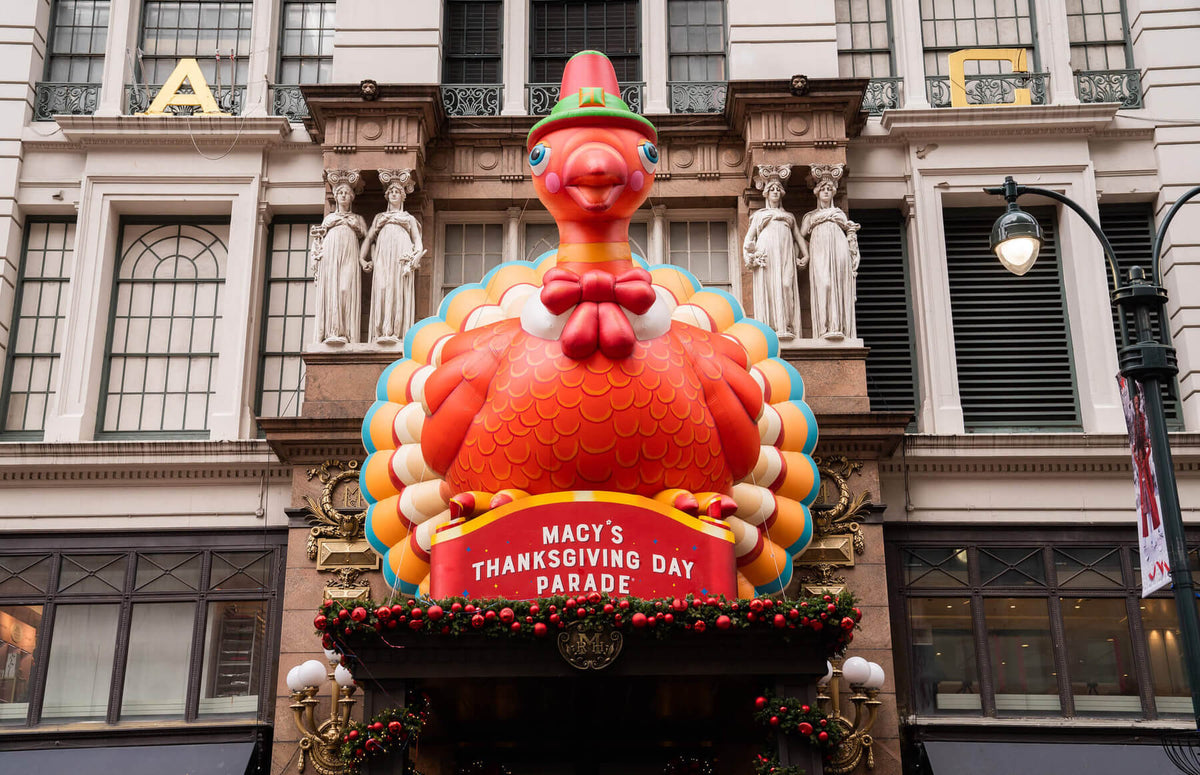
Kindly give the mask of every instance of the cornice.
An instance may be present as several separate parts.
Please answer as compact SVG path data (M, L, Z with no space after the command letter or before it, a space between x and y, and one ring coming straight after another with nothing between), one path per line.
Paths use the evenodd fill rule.
M128 441L33 442L0 443L0 487L6 484L96 481L136 481L261 480L265 478L275 482L286 481L290 474L264 440L222 441Z
M367 455L362 444L362 416L349 417L333 417L259 418L258 422L265 432L267 442L280 460L289 465L314 465L330 459L361 460Z
M914 138L939 137L960 137L964 139L974 139L982 136L1094 134L1111 124L1119 108L1117 103L1095 104L943 108L897 109L885 111L881 120L881 127L891 135Z
M65 139L75 146L83 147L115 145L120 146L154 145L161 146L195 145L199 147L227 147L232 145L264 147L281 145L291 132L287 118L275 116L239 117L110 116L98 116L92 115L55 117Z

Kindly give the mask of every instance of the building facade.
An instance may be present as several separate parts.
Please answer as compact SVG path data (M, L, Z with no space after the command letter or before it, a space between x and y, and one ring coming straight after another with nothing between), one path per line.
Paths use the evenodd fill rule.
M888 676L874 733L877 771L951 773L975 743L1044 744L1113 762L1118 742L1156 751L1163 731L1188 727L1190 711L1170 596L1140 597L1129 466L1103 252L1084 223L1047 200L1034 209L1048 237L1038 264L1025 278L1010 277L989 254L987 234L1002 205L981 190L1009 176L1068 195L1099 219L1116 247L1122 271L1148 262L1153 229L1177 198L1200 181L1200 129L1192 106L1200 89L1200 9L1184 0L850 0L779 4L734 0L450 0L432 3L355 0L20 0L9 4L0 57L7 74L0 96L0 620L0 751L187 744L198 758L237 743L249 766L280 773L296 766L298 737L283 674L319 649L310 620L331 588L389 596L375 570L338 575L337 560L309 549L311 506L333 482L338 514L362 509L349 472L363 456L358 430L380 372L402 352L399 343L315 344L310 229L336 208L326 171L358 170L365 185L352 207L368 221L386 207L378 170L411 170L415 186L407 201L427 248L410 295L417 319L503 261L535 259L558 244L555 224L534 195L524 144L530 126L554 105L565 59L580 49L602 49L614 63L625 100L659 127L657 186L629 231L635 251L652 264L676 263L757 313L743 247L752 215L766 204L753 180L761 165L794 165L781 206L798 217L817 203L804 177L811 164L845 164L837 202L860 225L856 340L814 340L806 272L794 291L801 330L785 354L804 376L823 439L816 452L831 485L827 514L841 493L857 498L856 534L833 526L801 565L792 591L846 586L862 600L864 627L852 650L883 664ZM1162 252L1167 326L1179 351L1180 373L1166 400L1185 522L1194 524L1200 495L1199 219L1175 220ZM146 116L162 86L186 58L195 58L223 116L178 109ZM951 54L968 48L986 58L955 71ZM450 772L461 762L442 760L417 759L424 772ZM723 748L717 771L750 771ZM690 696L679 686L664 692L676 709ZM366 686L364 707L385 702Z

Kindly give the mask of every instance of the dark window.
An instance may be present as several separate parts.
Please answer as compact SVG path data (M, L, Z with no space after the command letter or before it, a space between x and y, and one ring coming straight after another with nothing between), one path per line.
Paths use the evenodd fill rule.
M267 267L261 348L260 382L258 415L268 417L299 416L304 394L304 364L302 358L303 346L311 339L314 313L314 297L309 269L310 227L317 224L318 220L294 222L277 222L272 225Z
M888 0L835 0L835 12L838 47L839 73L842 77L889 77L893 75L891 39L890 5Z
M1132 68L1131 48L1124 0L1066 0L1067 24L1071 53L1070 63L1073 71L1090 70L1111 70Z
M636 0L532 0L530 82L557 85L561 82L564 65L570 57L583 50L597 50L607 55L613 63L618 81L622 83L641 81L640 54L640 7Z
M717 82L726 80L725 59L726 52L725 35L725 13L723 0L669 0L668 5L669 80L680 82Z
M902 215L896 210L855 210L850 213L851 219L863 225L858 234L860 261L857 280L857 332L869 349L866 365L867 387L872 409L878 411L915 413L917 390L907 272L907 242Z
M1114 536L1080 537L1078 533L1037 536L1026 532L1007 542L998 538L897 542L888 552L905 617L901 620L909 675L909 704L916 715L980 715L1004 717L1059 716L1128 716L1154 718L1164 715L1191 715L1190 698L1182 672L1176 608L1168 590L1141 600L1137 546Z
M265 718L269 713L273 629L284 535L258 533L249 537L189 533L185 536L96 537L68 542L24 538L7 542L0 564L0 726L70 722L189 721L204 717Z
M277 82L283 84L317 84L331 82L332 72L336 1L330 0L284 0L281 9L280 61Z
M1148 203L1103 205L1099 207L1100 223L1104 234L1108 237L1116 255L1118 271L1123 285L1127 281L1129 270L1136 266L1142 268L1149 278L1151 266L1151 258L1155 229L1152 204ZM1170 428L1174 430L1182 429L1182 420L1179 410L1178 389L1177 382L1173 379L1162 387L1162 397L1165 416ZM1161 321L1158 312L1151 315L1151 327L1156 340L1161 341ZM1115 343L1120 346L1120 334L1114 309L1113 318ZM1135 338L1133 315L1127 315L1127 323L1130 337Z
M694 220L690 221L673 221L669 223L668 234L669 243L667 263L682 267L691 272L703 286L732 292L732 276L729 245L729 223L724 221Z
M995 429L1077 429L1080 424L1056 237L1056 211L1031 209L1041 223L1045 237L1038 261L1025 277L1016 277L1003 268L989 248L990 230L998 213L994 210L945 209L944 217L946 248L960 398L967 431Z
M220 297L225 277L229 224L151 224L123 223L109 337L105 394L101 398L100 432L142 431L207 434L209 406L215 383L217 330L221 315Z
M56 0L53 7L45 73L47 82L99 83L102 75L109 17L109 0Z
M69 281L73 263L75 225L73 221L31 221L26 222L24 250L17 280L13 321L4 378L4 390L0 397L3 421L0 429L7 433L39 436L43 429L49 402L54 393L68 301Z
M142 12L140 52L142 82L149 85L161 85L176 67L180 58L196 58L210 87L247 84L252 13L252 0L146 0Z
M503 82L501 61L503 4L500 0L448 0L446 7L443 84L498 84Z
M442 296L465 284L480 282L486 273L503 262L503 225L498 223L447 223L443 229Z

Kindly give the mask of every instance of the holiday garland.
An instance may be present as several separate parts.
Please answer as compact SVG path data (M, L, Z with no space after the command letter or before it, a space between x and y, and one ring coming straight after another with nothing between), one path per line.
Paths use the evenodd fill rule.
M826 759L830 756L844 736L844 730L831 718L817 708L791 697L780 698L770 695L755 698L755 721L778 734L787 736L798 735L806 742L821 750ZM784 767L774 755L759 754L754 761L756 775L799 775L805 772L804 767Z
M551 597L531 601L487 600L452 598L381 605L368 600L325 600L313 622L325 648L359 647L387 641L388 635L406 631L433 636L510 638L524 640L542 639L574 622L602 623L625 633L639 633L648 637L663 638L710 632L759 631L774 633L785 639L801 638L820 647L828 657L840 653L851 642L862 613L851 594L817 596L796 600L761 598L730 600L725 598L688 596L653 600L609 596L594 592L584 595Z
M428 718L429 706L428 698L422 695L419 699L405 707L385 709L366 722L350 722L343 733L337 753L342 760L352 767L354 772L359 772L367 761L403 751L417 739L422 731Z

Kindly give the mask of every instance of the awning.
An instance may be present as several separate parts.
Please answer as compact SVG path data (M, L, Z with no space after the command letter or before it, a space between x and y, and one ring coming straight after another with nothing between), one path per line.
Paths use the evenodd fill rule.
M1160 745L1142 745L1071 743L1020 743L925 740L924 745L933 775L1062 775L1066 773L1083 773L1099 775L1160 772L1171 773L1178 772Z
M38 775L160 775L250 775L251 760L255 747L254 742L166 745L149 745L91 748L59 748L2 752L3 772L34 773Z

